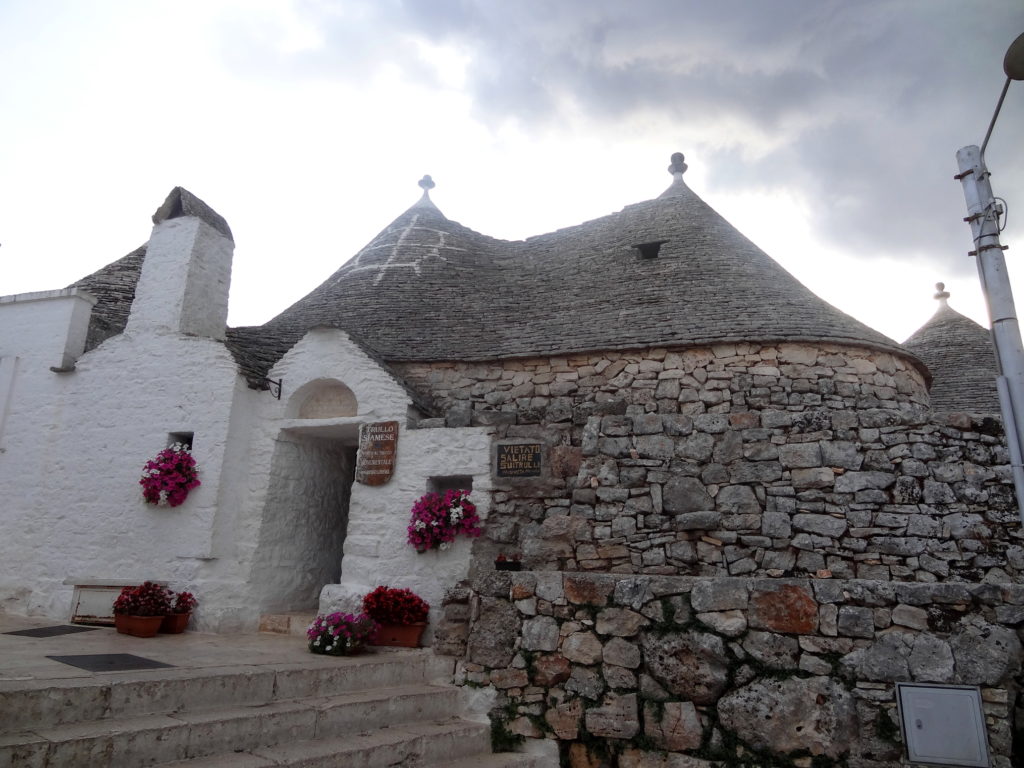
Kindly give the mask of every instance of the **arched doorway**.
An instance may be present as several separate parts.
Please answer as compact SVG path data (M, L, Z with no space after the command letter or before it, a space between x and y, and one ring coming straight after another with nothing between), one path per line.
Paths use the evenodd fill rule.
M286 419L274 443L267 493L254 561L252 578L264 603L261 607L262 612L293 612L315 608L323 585L340 581L343 549L348 524L349 504L355 471L359 426L358 401L350 388L337 379L319 379L297 389L286 406Z

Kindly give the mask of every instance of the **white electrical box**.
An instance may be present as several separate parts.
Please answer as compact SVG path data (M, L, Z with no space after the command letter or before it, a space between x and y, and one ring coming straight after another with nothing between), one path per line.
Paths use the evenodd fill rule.
M963 766L974 768L989 768L990 763L980 689L976 687L925 684L897 683L897 695L902 731L909 761L934 765Z

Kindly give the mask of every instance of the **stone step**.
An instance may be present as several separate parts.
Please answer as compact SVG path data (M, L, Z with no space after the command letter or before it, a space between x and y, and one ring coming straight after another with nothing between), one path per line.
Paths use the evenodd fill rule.
M558 768L558 759L551 760L544 758L521 753L504 752L498 753L477 755L452 761L446 761L438 763L430 768Z
M352 692L328 697L315 697L199 711L78 722L47 728L35 728L0 740L0 765L49 766L145 766L196 758L214 757L244 752L261 755L267 750L285 749L301 743L314 752L324 740L351 740L355 735L378 729L388 733L422 732L432 734L430 744L443 737L452 740L447 731L435 731L433 720L457 711L459 694L456 688L422 685ZM471 733L470 744L476 736L477 724L465 724ZM416 742L411 748L426 749L428 744Z
M295 612L276 614L267 614L261 615L258 628L258 632L265 633L280 634L306 637L306 630L316 617L316 611L300 611Z
M165 764L161 768L339 768L379 768L398 765L421 768L429 766L450 766L455 760L468 766L500 768L532 765L528 763L491 762L489 725L456 719L441 722L403 725L347 736L285 743L272 747L250 749L243 753L217 755Z
M88 677L60 680L0 681L0 735L76 723L137 716L207 711L220 707L266 705L274 702L381 688L394 688L450 679L451 660L435 656L428 650L337 658L311 657L309 663L191 669L165 669L133 674L109 673L104 679Z

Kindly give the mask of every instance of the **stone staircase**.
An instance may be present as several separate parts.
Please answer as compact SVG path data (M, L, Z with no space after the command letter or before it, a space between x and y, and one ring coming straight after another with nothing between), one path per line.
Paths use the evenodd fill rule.
M174 766L181 768L267 768L271 766L373 768L380 766L468 768L511 768L517 766L540 768L543 764L524 754L491 754L489 723L458 717L462 709L459 688L439 682L450 678L451 662L424 650L335 658L316 657L308 664L151 670L131 674L44 680L4 681L0 689L0 767L43 768Z

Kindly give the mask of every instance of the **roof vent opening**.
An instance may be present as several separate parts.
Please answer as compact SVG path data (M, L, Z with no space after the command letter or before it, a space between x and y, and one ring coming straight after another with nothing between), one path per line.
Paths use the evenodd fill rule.
M658 256L662 245L668 242L668 240L661 240L633 245L632 247L638 250L640 257L644 259L652 259Z

